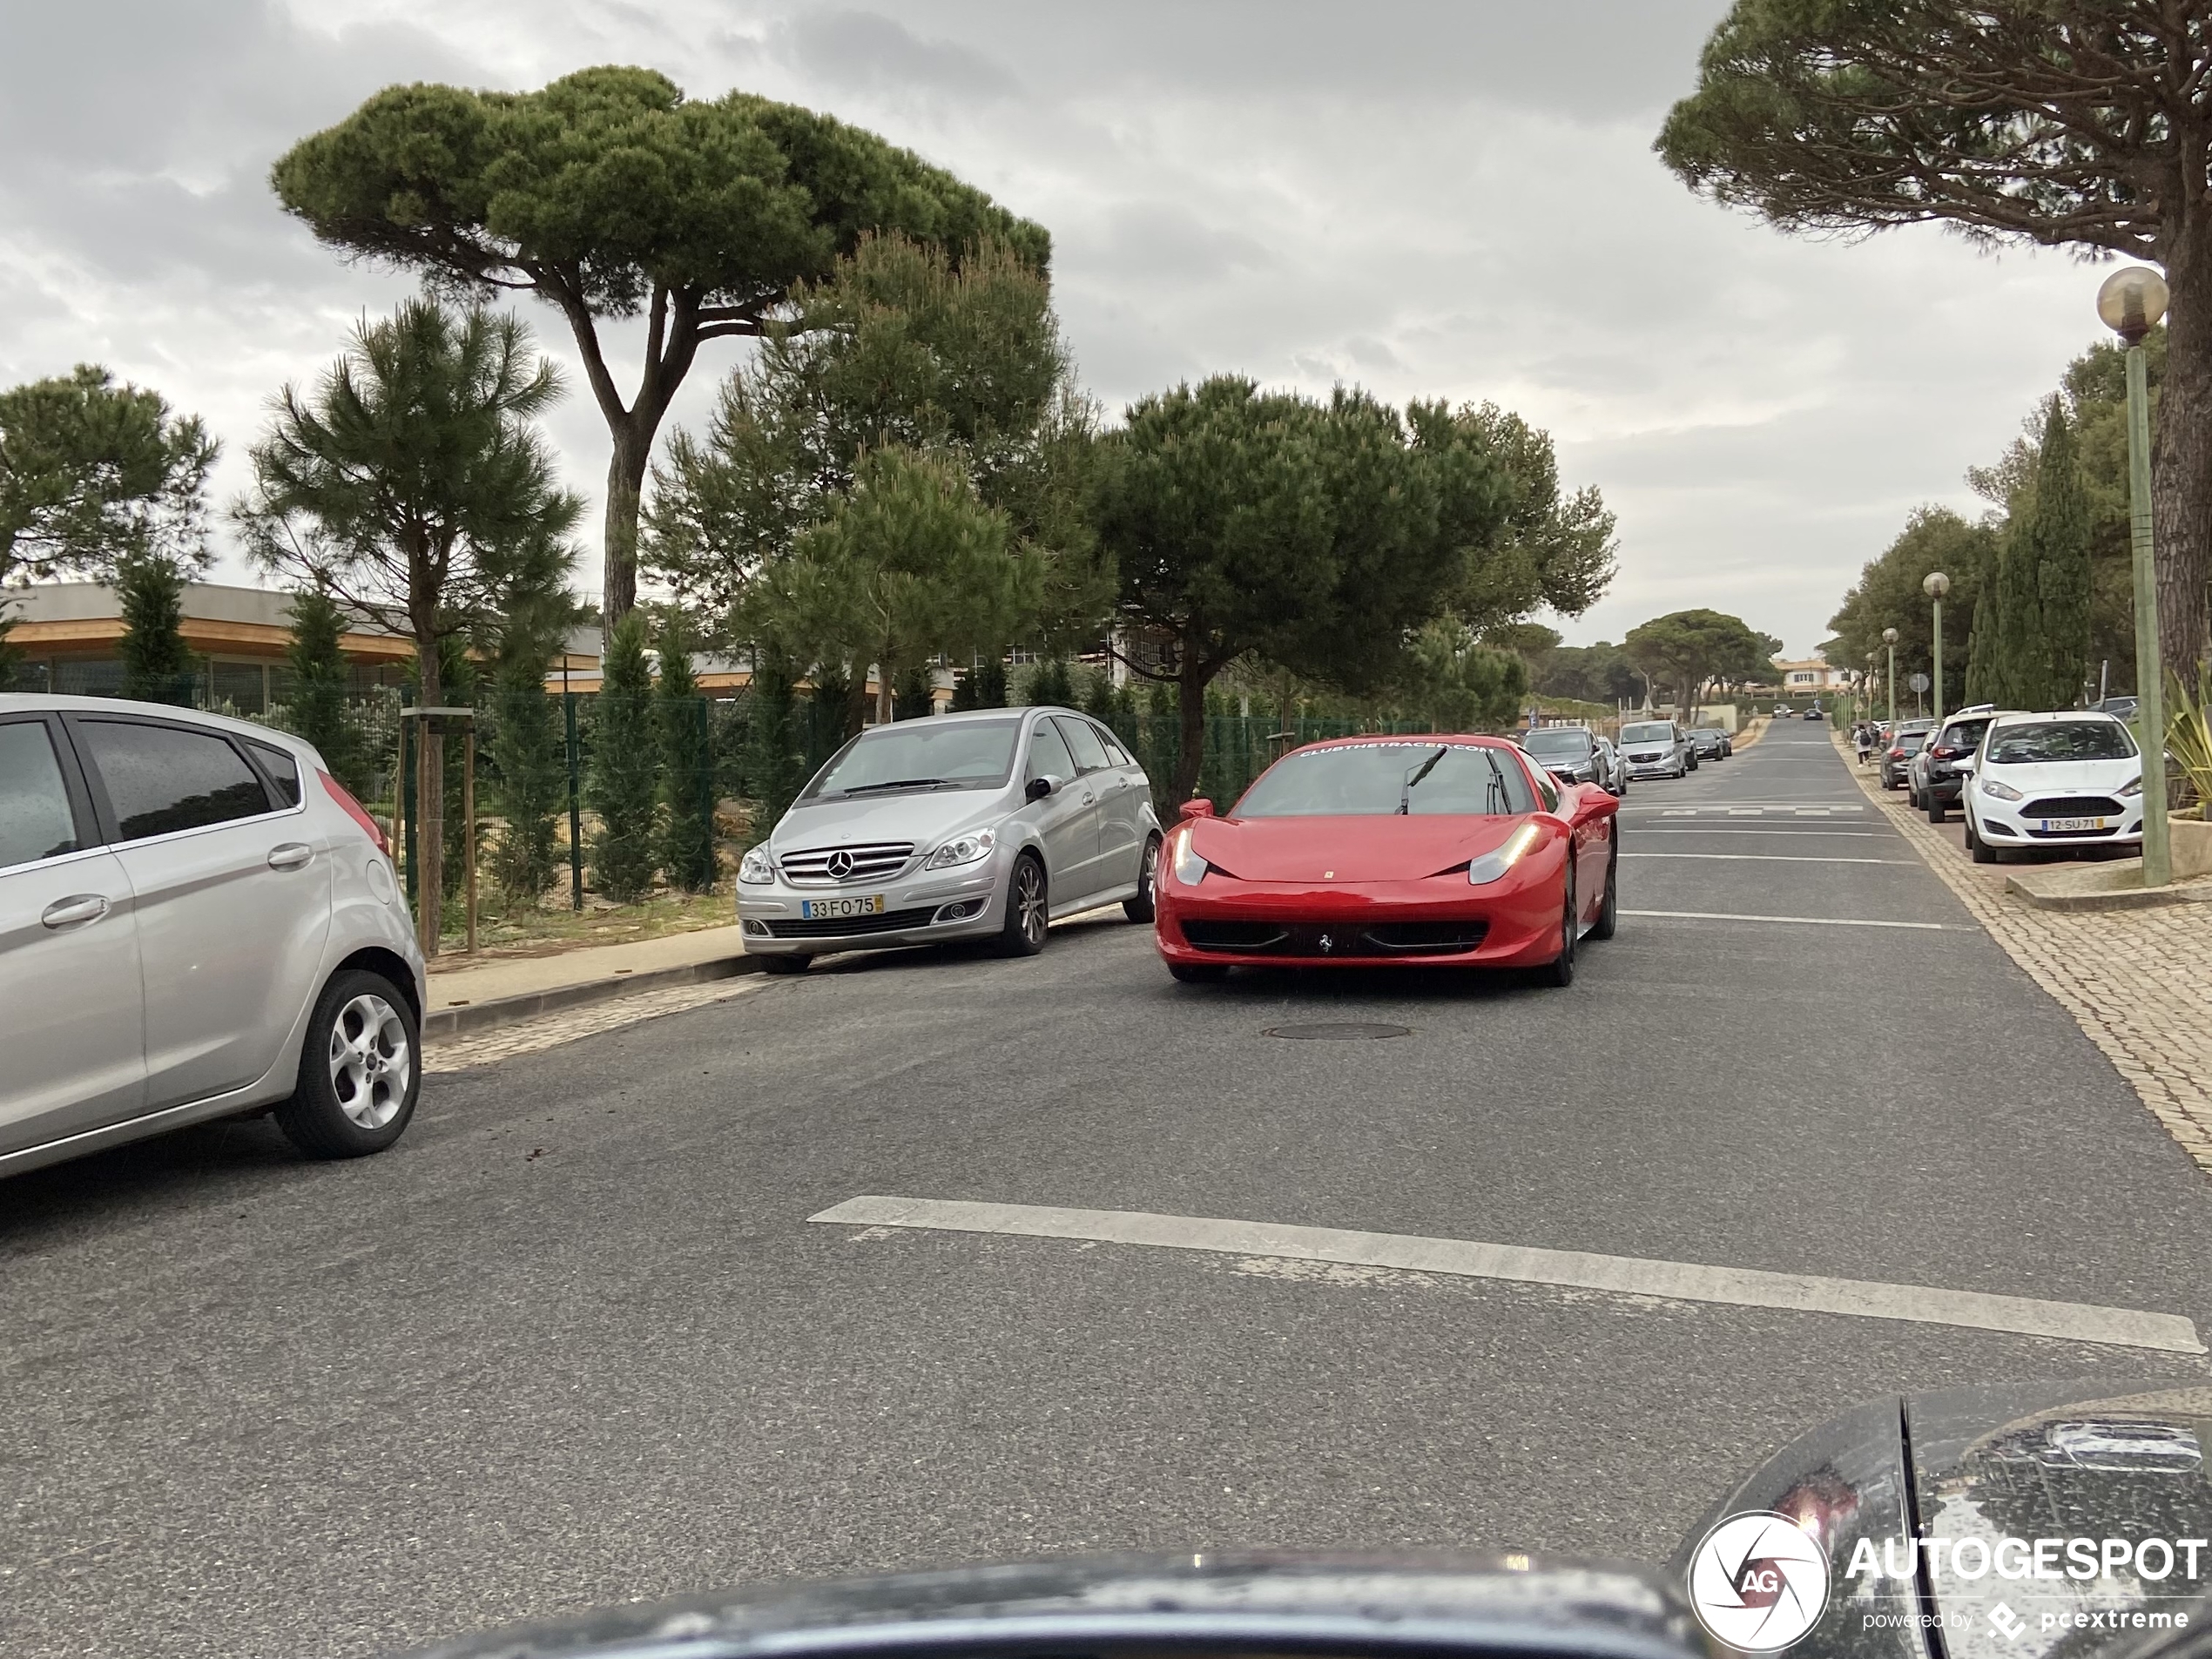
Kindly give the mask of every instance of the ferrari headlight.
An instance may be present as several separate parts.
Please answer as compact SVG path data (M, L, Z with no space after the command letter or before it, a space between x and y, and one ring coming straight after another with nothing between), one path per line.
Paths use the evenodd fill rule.
M1495 882L1507 873L1541 839L1541 832L1535 823L1525 823L1499 848L1472 861L1469 867L1469 880L1472 885L1487 885Z
M943 869L974 863L988 856L995 844L995 833L988 828L954 838L941 846L930 855L922 867L926 870Z
M2022 792L1996 779L1985 777L1978 786L1983 793L1996 799L2018 802L2025 798Z
M1195 887L1200 883L1211 867L1204 860L1194 852L1192 834L1187 831L1176 839L1170 867L1177 881L1184 886Z
M2118 794L2124 799L2141 795L2143 788L2143 780L2140 775L2119 790Z
M739 882L747 885L772 885L776 878L775 866L765 846L756 846L745 853L741 860L738 874Z

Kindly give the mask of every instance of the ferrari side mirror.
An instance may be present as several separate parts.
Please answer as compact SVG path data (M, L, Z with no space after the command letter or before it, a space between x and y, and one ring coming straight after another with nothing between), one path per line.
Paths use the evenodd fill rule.
M1184 819L1211 819L1216 816L1215 806L1210 799L1194 798L1181 804L1178 815Z

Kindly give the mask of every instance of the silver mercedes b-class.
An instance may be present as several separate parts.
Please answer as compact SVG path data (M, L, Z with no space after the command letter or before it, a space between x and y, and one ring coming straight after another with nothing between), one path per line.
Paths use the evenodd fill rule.
M1039 707L965 711L873 727L847 742L804 788L766 840L746 853L740 868L737 902L745 948L771 973L799 973L817 954L995 938L1009 954L1032 954L1044 948L1049 921L1119 901L1131 921L1150 923L1155 867L1162 834L1146 775L1108 728L1070 709Z

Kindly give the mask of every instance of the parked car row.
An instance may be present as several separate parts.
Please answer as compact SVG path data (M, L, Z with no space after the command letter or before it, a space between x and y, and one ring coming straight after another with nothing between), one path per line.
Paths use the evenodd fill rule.
M2125 720L2101 707L2038 713L1999 711L1986 705L1960 711L1943 720L1902 721L1881 738L1880 773L1884 788L1904 786L1912 806L1939 824L1957 806L1966 818L1966 846L1977 862L1994 862L2001 850L2086 845L2135 846L2141 840L2141 754Z

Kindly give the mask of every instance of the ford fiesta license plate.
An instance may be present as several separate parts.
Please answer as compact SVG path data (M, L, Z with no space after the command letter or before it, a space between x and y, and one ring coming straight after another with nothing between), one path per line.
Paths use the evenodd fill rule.
M802 917L806 920L840 920L882 914L886 908L885 895L875 895L840 897L802 901Z
M2105 818L2059 818L2040 820L2041 829L2046 833L2057 833L2101 831L2108 827L2111 820Z

